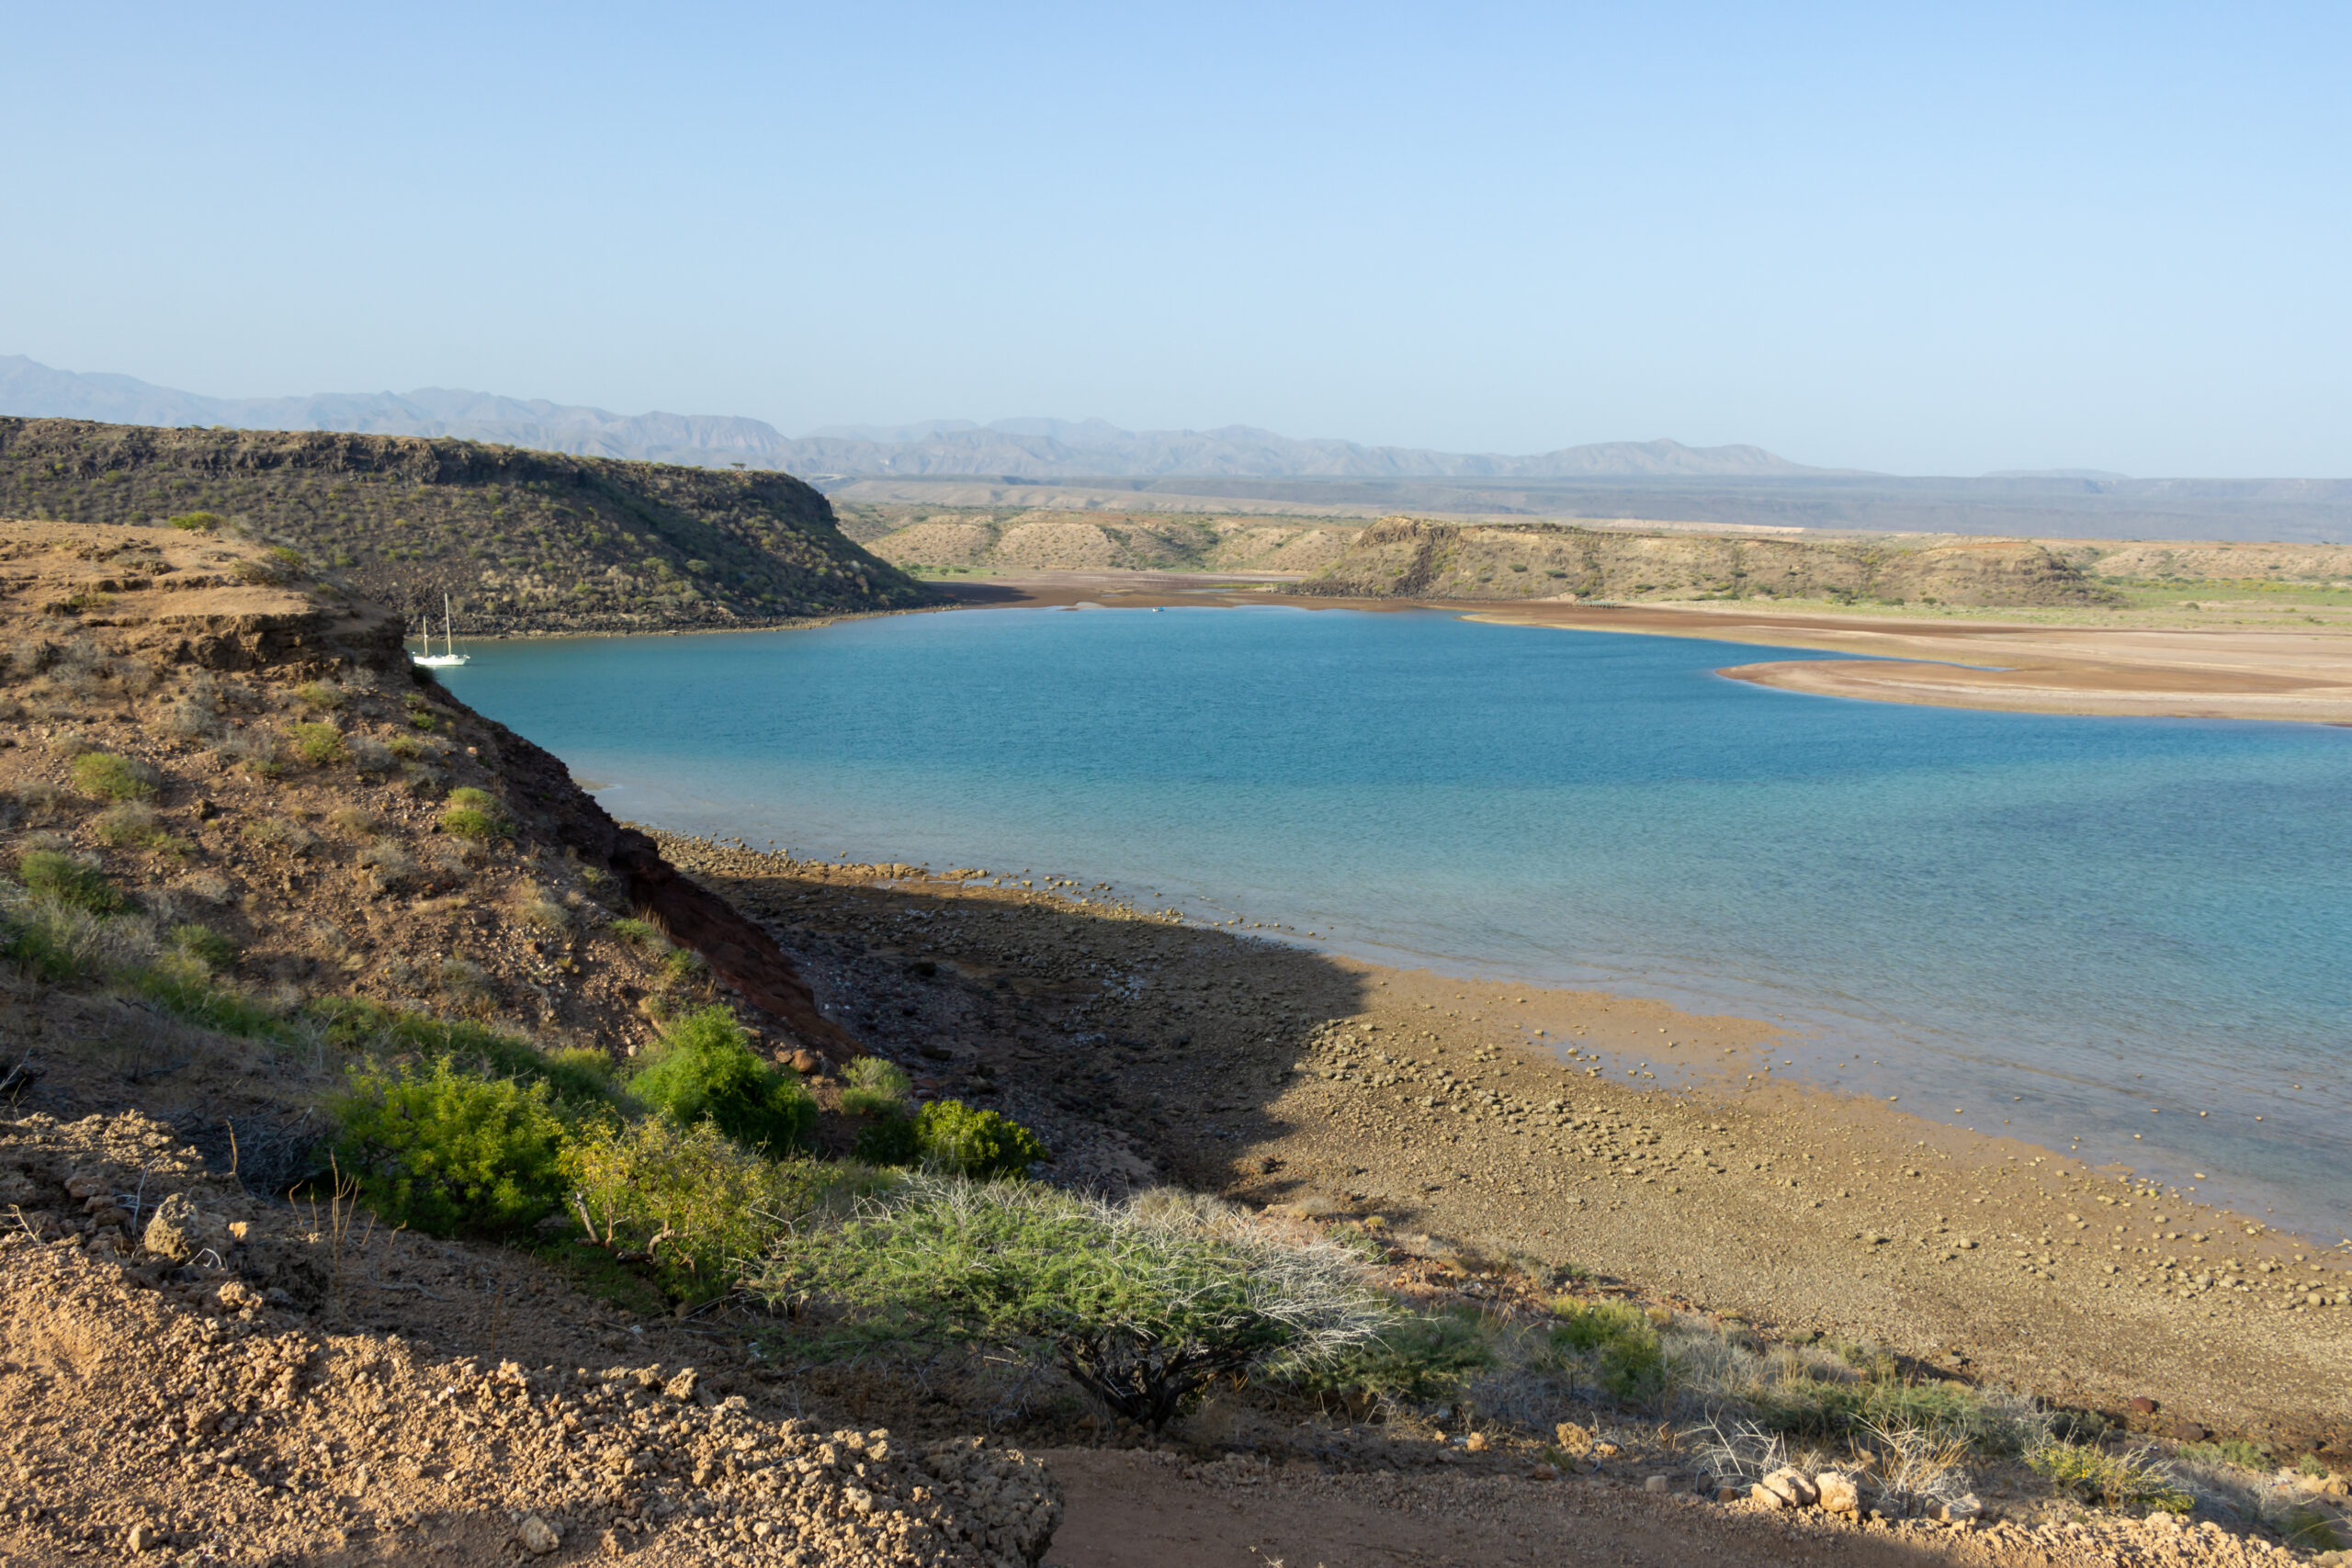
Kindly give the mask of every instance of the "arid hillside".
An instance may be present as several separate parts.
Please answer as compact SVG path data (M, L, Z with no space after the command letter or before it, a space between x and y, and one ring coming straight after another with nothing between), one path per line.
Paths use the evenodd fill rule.
M1270 519L1238 516L1183 517L1147 513L914 511L857 520L873 553L906 569L1015 572L1098 570L1316 571L1338 559L1359 530L1352 525L1313 519ZM885 532L868 532L878 521L892 525Z
M207 513L266 543L285 544L405 616L439 615L444 593L455 597L463 632L639 630L762 625L810 616L909 607L925 602L922 587L843 537L823 496L786 474L678 467L560 455L455 440L353 434L154 428L60 420L0 419L0 514L97 524L146 525Z
M2093 604L2114 602L2111 592L2042 544L2018 540L1959 541L1906 547L1887 544L1823 543L1781 537L1624 532L1554 525L1456 525L1396 516L1367 526L1345 554L1298 591L1332 596L1378 598L1692 600L1767 597L1865 599L1963 605Z

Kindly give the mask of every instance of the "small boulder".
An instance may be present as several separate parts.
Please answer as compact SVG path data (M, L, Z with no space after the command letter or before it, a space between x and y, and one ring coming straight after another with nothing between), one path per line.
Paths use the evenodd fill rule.
M517 1538L527 1551L538 1556L555 1551L560 1544L560 1534L537 1513L526 1515L517 1527Z
M217 1216L204 1213L185 1193L174 1193L164 1199L145 1228L141 1240L150 1254L175 1262L189 1262L210 1251L216 1261L225 1265L232 1242L230 1227Z
M1936 1516L1946 1522L1962 1523L1972 1521L1984 1513L1983 1505L1973 1493L1945 1503L1939 1508Z
M1790 1506L1783 1495L1758 1483L1749 1487L1748 1495L1751 1501L1771 1509L1783 1509Z
M666 1382L662 1391L669 1397L680 1400L690 1399L695 1395L698 1373L695 1368L688 1367L682 1370Z
M1656 1495L1662 1495L1669 1493L1672 1487L1672 1481L1670 1476L1664 1474L1654 1474L1645 1477L1643 1484L1645 1493Z
M1859 1487L1854 1478L1841 1472L1827 1472L1817 1474L1815 1479L1818 1506L1826 1512L1843 1515L1855 1515L1860 1512L1860 1495Z
M141 1522L132 1526L128 1533L127 1543L129 1551L133 1553L141 1553L161 1549L166 1544L162 1532L152 1524Z
M1779 1496L1787 1507L1810 1507L1817 1501L1818 1494L1814 1481L1793 1467L1784 1466L1764 1476L1758 1483L1759 1487Z

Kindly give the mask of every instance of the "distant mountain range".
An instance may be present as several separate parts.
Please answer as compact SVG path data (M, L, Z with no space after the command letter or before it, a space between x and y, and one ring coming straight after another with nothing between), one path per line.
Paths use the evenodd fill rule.
M808 476L924 477L980 475L1023 479L1122 477L1430 479L1790 479L1850 472L1804 467L1750 445L1692 448L1669 440L1590 444L1532 456L1473 455L1289 437L1245 425L1205 431L1130 432L1100 420L1010 419L987 424L944 420L897 427L832 426L790 439L764 422L741 417L654 413L638 415L450 389L243 400L216 398L156 386L126 376L63 371L14 355L0 357L0 413L164 426L214 426L457 437L558 452L707 466L734 462Z

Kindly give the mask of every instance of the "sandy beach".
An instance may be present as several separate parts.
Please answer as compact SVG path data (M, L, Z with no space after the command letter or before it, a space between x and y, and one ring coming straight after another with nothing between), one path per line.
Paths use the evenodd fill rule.
M1912 1117L1896 1107L1774 1082L1773 1028L1754 1019L1694 1017L1654 1001L1392 969L1234 932L1188 927L1079 886L1034 877L810 862L664 835L663 852L754 916L808 966L830 1011L881 1049L932 1057L934 1090L981 1100L1040 1128L1073 1174L1113 1184L1173 1180L1321 1217L1370 1217L1434 1247L1571 1266L1656 1301L1732 1316L1786 1337L1827 1335L1883 1344L1940 1375L2003 1382L2165 1436L2227 1434L2352 1452L2352 1278L2342 1258L2245 1216L2034 1146ZM1667 1087L1661 1073L1686 1061L1685 1087Z

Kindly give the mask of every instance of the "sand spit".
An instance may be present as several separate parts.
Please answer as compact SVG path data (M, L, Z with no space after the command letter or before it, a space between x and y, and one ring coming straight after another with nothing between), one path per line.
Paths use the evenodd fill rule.
M1791 690L1883 701L2055 714L2261 719L2352 725L2352 635L2330 629L2234 628L2217 630L2013 625L1995 621L1903 622L1757 611L1518 606L1478 611L1472 618L1489 622L1706 637L1865 655L1872 660L1778 660L1724 668L1724 675Z
M1002 578L952 585L961 607L1156 607L1263 604L1367 611L1443 610L1483 623L1706 638L1860 655L1872 661L1789 660L1726 667L1721 673L1763 685L1879 701L2089 716L2242 718L2352 725L2352 636L2335 626L2235 626L2210 629L2143 626L2041 625L1995 619L1830 614L1757 605L1598 605L1556 602L1329 598L1299 595L1275 575L1105 571Z
M1288 945L1187 927L1070 883L808 862L657 834L664 854L766 924L847 1022L880 1049L933 1054L941 1089L994 1101L1092 1163L1328 1215L1381 1214L1388 1224L1636 1282L1658 1297L1786 1328L1872 1339L1969 1377L2007 1382L2139 1426L2352 1440L2352 1310L2346 1264L2261 1223L2029 1145L1921 1121L1882 1103L1770 1083L1765 1023L1690 1016L1656 1001L1393 970ZM1720 1062L1708 1088L1669 1090L1634 1075L1670 1041L1678 1055ZM900 1008L865 1007L851 998L887 993L886 976L913 993Z

